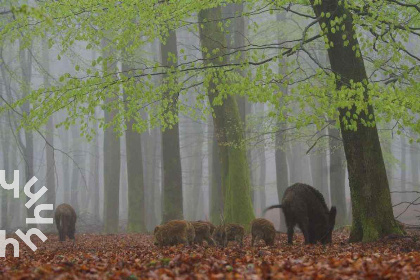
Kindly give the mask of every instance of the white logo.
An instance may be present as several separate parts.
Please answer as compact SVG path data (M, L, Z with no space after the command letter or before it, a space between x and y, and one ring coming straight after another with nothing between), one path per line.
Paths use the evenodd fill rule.
M39 180L34 176L24 185L24 193L29 199L24 206L29 209L31 207L47 192L47 188L44 186L35 193L31 193L30 188ZM19 228L15 232L30 249L36 252L37 248L30 238L32 235L36 235L43 243L48 239L38 228L30 228L25 235ZM35 207L34 212L34 218L26 218L26 224L53 224L53 218L42 218L39 213L43 210L53 210L53 204L40 204ZM19 242L13 238L6 238L6 230L0 230L0 257L5 257L6 247L10 243L14 249L14 257L19 257ZM14 170L14 179L12 183L8 184L5 177L5 170L0 170L0 185L6 190L14 190L14 198L19 198L19 170Z

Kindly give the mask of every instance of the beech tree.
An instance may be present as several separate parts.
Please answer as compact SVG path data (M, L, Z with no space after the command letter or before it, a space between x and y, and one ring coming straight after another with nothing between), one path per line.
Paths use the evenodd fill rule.
M396 133L410 127L415 133L410 140L417 140L420 131L418 99L420 70L418 66L420 58L407 45L406 40L418 40L418 4L414 1L350 1L326 0L296 1L243 1L244 9L239 16L250 17L265 15L263 20L269 20L271 14L280 10L289 13L300 31L288 32L282 40L256 42L249 39L229 51L223 33L229 24L229 20L222 21L221 6L235 1L141 1L129 0L121 2L90 3L81 1L75 4L54 1L36 2L37 6L14 4L4 14L13 14L13 18L0 32L0 36L7 39L2 42L23 42L22 49L29 48L31 39L51 34L49 45L57 45L61 50L58 60L77 41L85 42L87 49L98 48L106 33L112 33L112 46L115 51L108 56L92 60L91 64L75 65L76 74L67 73L59 77L57 83L48 88L41 86L32 90L26 97L12 104L15 108L23 104L31 104L33 108L20 120L26 129L41 127L58 110L66 109L69 116L61 124L69 126L79 121L84 136L93 133L86 122L98 122L105 128L112 127L118 134L125 130L122 119L131 119L138 110L146 110L148 118L136 118L138 132L150 127L174 128L178 120L178 114L193 114L191 108L179 103L175 105L172 97L194 91L199 95L194 109L206 115L212 112L219 149L222 192L225 217L230 221L245 223L254 216L249 197L249 173L246 163L246 153L236 96L246 96L249 102L267 103L272 110L267 117L298 131L316 126L317 131L326 126L340 129L348 170L353 213L352 241L372 241L388 234L401 234L393 216L388 182L378 134L378 123L395 123ZM97 63L105 65L119 60L121 51L132 53L157 39L170 45L171 35L180 27L189 28L200 35L201 46L191 46L200 49L202 57L189 57L181 47L178 54L171 50L170 63L146 61L142 67L130 69L130 74L119 71L99 71L94 68ZM96 106L115 113L111 119L96 119L93 113ZM124 105L119 87L130 87L132 102ZM315 54L321 51L328 54L329 65L320 64ZM284 71L273 71L285 57L290 57ZM151 81L153 76L164 76L164 82L157 84ZM253 21L250 32L259 33L259 24ZM104 104L111 93L114 102ZM241 60L229 60L233 55ZM377 78L376 73L381 72L382 79Z

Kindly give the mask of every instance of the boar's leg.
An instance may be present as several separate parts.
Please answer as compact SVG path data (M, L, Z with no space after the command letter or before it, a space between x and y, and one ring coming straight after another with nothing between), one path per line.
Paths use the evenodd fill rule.
M289 244L293 244L294 227L295 226L288 226L287 231L288 238L288 242Z
M309 222L307 218L304 218L303 220L298 223L298 225L302 232L304 236L305 241L305 245L306 244L310 243L309 226Z
M59 229L59 240L61 241L65 241L65 237L66 239L65 234L65 233L63 229Z
M70 226L70 228L68 230L68 237L73 240L75 240L75 228L74 226Z

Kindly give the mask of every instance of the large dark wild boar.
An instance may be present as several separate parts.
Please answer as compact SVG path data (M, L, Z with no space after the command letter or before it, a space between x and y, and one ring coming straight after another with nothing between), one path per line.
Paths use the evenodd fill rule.
M54 217L57 229L59 233L59 240L61 241L65 241L66 236L71 239L75 240L75 226L77 217L73 207L68 204L63 203L58 206L57 207L55 211L55 215Z
M191 222L195 230L195 237L194 242L200 244L202 244L204 240L205 241L210 245L215 245L215 243L211 236L210 231L210 227L206 222L202 222L198 221L196 222Z
M217 243L218 244L224 247L226 247L229 241L235 241L239 243L242 248L243 244L243 239L245 232L245 231L244 227L238 224L228 224L224 225L217 226L213 234L213 238Z
M265 244L268 246L272 246L274 245L275 235L276 232L273 223L263 218L256 218L258 219L254 219L251 223L251 230L252 238L251 245L254 246L254 243L258 242L260 239L264 240Z
M158 246L170 246L179 244L183 244L188 245L192 243L195 237L195 233L194 228L189 222L181 220L174 220L162 225L156 226L154 230L154 244Z
M286 189L282 200L282 204L278 205L274 205L265 209L264 214L268 209L278 208L282 209L286 220L288 239L288 243L292 244L293 240L294 228L297 224L305 236L305 244L316 244L319 240L322 244L331 243L332 241L332 232L335 225L336 207L334 206L329 210L321 193L314 188L308 185L300 183L296 183Z
M209 221L205 221L199 220L196 222L200 222L208 224L210 228L210 234L213 235L214 231L216 228L216 226L210 222Z

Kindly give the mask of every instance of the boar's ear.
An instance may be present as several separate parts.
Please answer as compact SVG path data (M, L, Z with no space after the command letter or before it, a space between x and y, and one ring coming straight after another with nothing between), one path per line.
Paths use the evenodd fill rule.
M335 223L336 216L337 212L337 210L335 206L332 206L330 211L329 214L329 220L330 226L334 227Z

